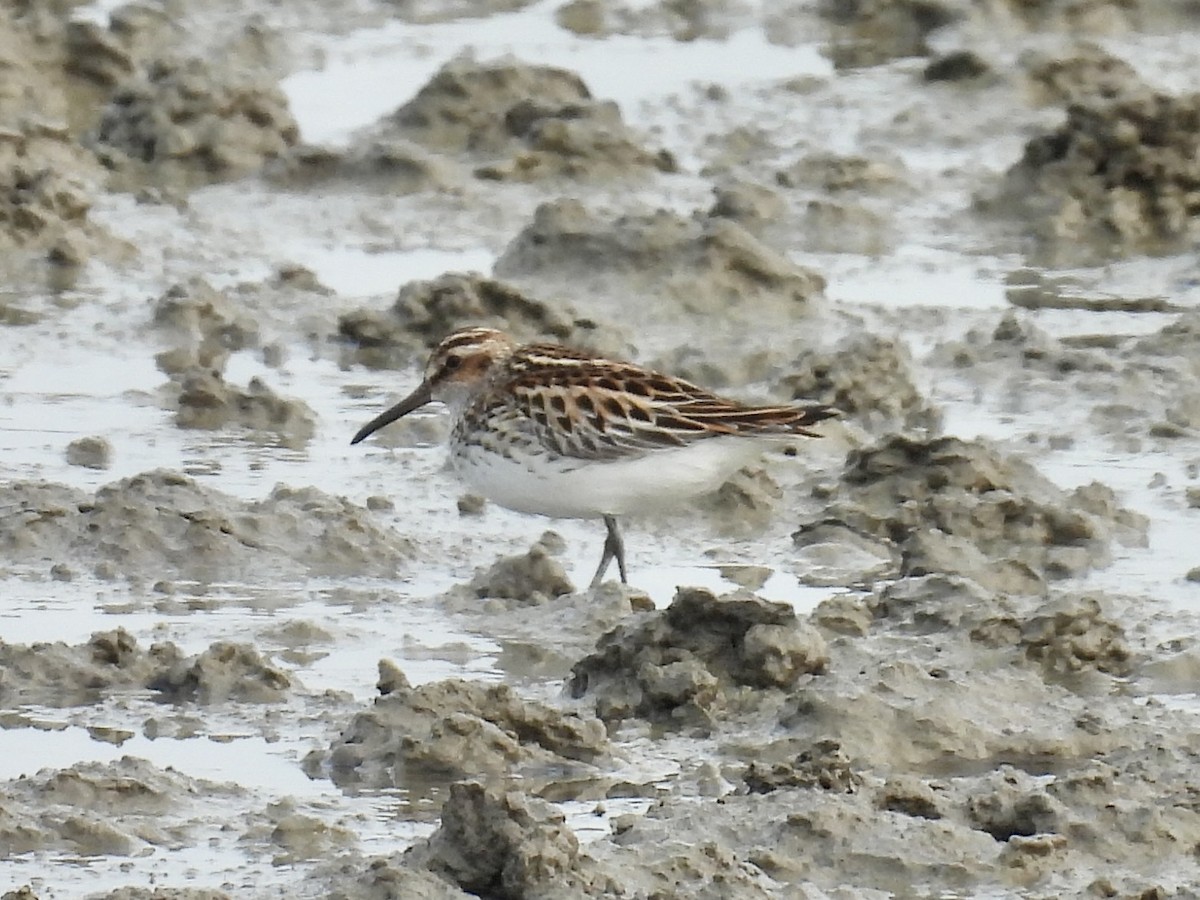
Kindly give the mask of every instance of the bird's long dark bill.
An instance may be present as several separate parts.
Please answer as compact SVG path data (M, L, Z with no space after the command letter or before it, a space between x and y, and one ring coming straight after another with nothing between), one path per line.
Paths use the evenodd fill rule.
M430 402L432 398L430 388L426 383L422 383L411 394L364 425L354 436L351 441L352 445L357 444L373 433L418 408Z

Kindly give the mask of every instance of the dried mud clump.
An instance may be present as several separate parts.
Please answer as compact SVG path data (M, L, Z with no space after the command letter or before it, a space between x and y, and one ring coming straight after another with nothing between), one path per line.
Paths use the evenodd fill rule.
M645 150L623 121L615 103L594 100L583 81L573 72L553 67L528 65L513 61L485 63L460 58L447 64L405 105L395 112L383 128L437 152L458 154L478 163L475 174L486 179L528 181L551 177L588 178L621 176L644 170L675 171L675 162L668 153Z
M794 373L784 378L780 386L795 400L818 401L832 406L874 432L904 430L935 431L940 427L940 413L931 407L916 389L911 374L911 358L904 343L871 335L852 335L830 350L807 350L790 365Z
M498 791L473 782L451 784L438 830L405 853L404 864L429 869L471 895L508 900L550 900L561 897L617 896L625 893L598 871L581 851L578 840L557 807L517 791Z
M46 145L67 138L53 125L27 125L20 133L0 138L0 247L11 253L15 251L35 252L54 265L76 268L86 261L95 236L87 218L92 202L91 190L79 176L80 168L74 165L59 168L54 162L55 153L46 151Z
M557 534L550 532L534 543L526 553L515 556L502 557L490 567L477 573L466 587L466 592L477 600L488 599L512 601L519 606L533 606L545 604L552 599L572 592L574 588L561 563L554 556L565 548L563 541Z
M153 172L156 182L184 189L210 183L234 180L261 170L265 161L282 156L298 140L299 132L282 92L272 83L253 79L231 80L202 60L158 60L114 91L93 136L96 150L104 165L137 181L146 172Z
M1144 536L1146 521L1097 495L1111 492L1099 486L1084 486L1069 494L1059 489L1024 461L1003 456L983 443L946 437L924 441L894 435L869 448L850 452L838 491L825 516L899 546L908 575L942 571L963 574L990 588L1021 593L1042 591L1045 580L1078 575L1108 563L1112 539Z
M609 745L603 724L593 717L563 712L540 702L522 700L508 685L487 685L453 679L413 687L394 671L385 679L388 692L377 698L369 709L355 715L326 754L313 754L305 763L311 772L327 761L331 779L341 786L359 785L376 788L402 787L420 789L471 777L520 778L530 791L562 779L564 771L573 771L581 780L595 774L588 764L607 755Z
M824 292L825 282L821 275L792 263L783 255L767 247L735 222L721 217L690 220L664 210L648 214L630 214L609 222L599 219L577 201L568 199L543 204L537 209L533 222L515 237L494 265L498 275L525 283L549 284L575 295L585 292L611 296L628 293L640 297L647 304L658 298L669 299L683 311L711 315L753 310L762 303L774 302L798 311Z
M455 585L439 599L444 610L469 619L471 629L485 632L505 645L507 653L521 657L523 667L535 669L549 679L561 678L575 661L594 648L596 640L636 611L654 609L652 600L642 591L611 579L598 587L576 592L557 556L565 550L565 541L555 532L547 532L524 553L500 557L492 566L478 570L468 583ZM552 646L544 640L547 634L557 635Z
M267 662L255 648L249 644L222 641L214 644L196 657L178 661L151 682L149 686L175 701L190 701L207 705L230 701L273 703L284 699L292 687L292 680L285 672Z
M234 426L270 436L284 447L302 448L315 434L316 415L304 401L279 396L258 377L252 378L245 389L226 383L220 371L200 368L182 374L175 383L178 387L176 423L182 428L217 430Z
M579 346L592 346L597 336L597 325L587 319L575 317L568 311L528 296L510 284L473 274L448 273L430 281L411 281L401 287L397 299L388 310L361 309L342 315L338 322L339 335L353 346L351 362L378 368L404 368L423 358L441 339L457 328L469 325L481 325L501 328L521 341L547 339Z
M798 620L791 606L769 602L748 594L734 594L719 598L706 590L680 588L668 610L642 614L605 635L597 642L596 651L574 665L568 687L573 697L593 697L598 715L607 721L636 717L683 725L710 725L719 711L735 702L742 688L791 688L804 676L822 673L830 660L825 643L814 628Z
M67 462L71 465L87 468L101 470L107 469L111 465L112 453L112 447L108 440L100 436L89 436L76 439L68 444L66 451Z
M1093 597L1071 597L1055 600L1026 619L1008 616L986 619L970 632L972 639L989 646L1013 646L1022 651L1029 660L1039 663L1047 675L1068 676L1086 669L1094 669L1107 674L1126 676L1133 670L1132 652L1120 623L1105 615L1098 600Z
M854 793L862 783L862 776L852 770L850 759L836 741L818 741L813 746L802 751L793 759L787 762L770 764L752 761L743 775L747 790L753 793L767 793L784 788L814 788L842 793Z
M1148 92L1148 88L1135 69L1122 59L1111 54L1096 44L1084 43L1068 55L1029 51L1018 60L1026 74L1034 101L1043 105L1080 103L1097 100L1113 100L1127 95Z
M1060 29L1072 34L1089 33L1103 35L1119 33L1131 27L1151 11L1153 4L1138 3L1127 0L1008 0L1005 4L988 5L981 7L993 27L1015 24L1022 29L1045 30ZM1014 23L997 20L996 13L1006 9L1013 16Z
M1066 122L1055 131L1034 138L1027 144L1022 159L1006 173L999 203L1030 223L1044 251L1054 258L1106 259L1140 253L1167 253L1189 245L1197 236L1196 216L1200 213L1200 93L1181 96L1142 94L1105 102L1076 103L1068 108Z
M154 470L101 487L93 496L66 486L43 482L13 482L0 487L0 551L10 563L39 564L61 559L99 564L131 579L188 578L204 582L240 577L252 573L254 577L355 574L393 578L414 552L411 543L393 532L379 528L367 510L313 488L276 487L266 499L248 503L203 486L187 476L168 470Z

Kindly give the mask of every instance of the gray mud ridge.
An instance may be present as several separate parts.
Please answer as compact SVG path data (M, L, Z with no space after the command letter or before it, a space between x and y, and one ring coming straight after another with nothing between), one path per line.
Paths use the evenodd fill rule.
M292 677L270 663L250 644L220 641L195 656L188 657L172 642L156 642L147 649L139 647L134 637L122 628L112 631L95 633L84 645L68 645L61 642L15 645L0 641L0 704L9 709L31 703L57 707L98 703L117 691L150 690L162 701L213 704L229 701L264 703L281 702L294 687Z
M391 663L381 663L380 694L367 709L354 715L327 752L315 751L305 759L305 768L312 776L327 768L332 781L345 789L400 787L419 797L438 792L451 782L467 778L478 778L506 785L519 782L532 792L545 791L560 799L603 790L595 786L610 752L605 726L592 715L559 710L544 703L522 699L511 687L450 679L413 687Z
M146 583L175 578L202 581L260 578L268 571L282 577L349 574L394 577L416 554L410 541L380 526L366 509L313 488L276 487L266 499L248 503L207 487L175 471L155 470L100 487L94 495L67 486L43 482L13 482L0 487L0 550L11 565L89 564L103 577L121 577Z
M665 150L650 150L624 121L615 102L594 99L581 78L570 70L506 59L483 63L467 58L457 58L445 64L406 104L358 134L347 149L306 145L295 148L270 175L294 186L339 180L350 186L381 183L400 193L434 190L461 190L468 180L534 182L567 180L598 181L646 176L676 170L675 159Z
M1100 100L1111 100L1130 93L1148 92L1148 88L1136 71L1128 62L1108 52L1098 45L1090 42L1081 44L1065 55L1034 51L1025 52L1019 60L1036 102L1048 105L1067 105Z
M232 302L225 292L217 290L202 278L194 278L185 283L174 285L155 301L152 322L153 326L178 346L174 349L157 355L156 359L160 368L169 375L200 367L223 371L232 353L260 346L260 325L243 307Z
M1143 516L1120 507L1111 489L1096 482L1065 493L1024 461L1003 455L985 443L948 437L922 440L893 435L863 449L852 451L821 520L803 526L793 537L800 548L829 539L828 528L843 525L854 535L870 535L881 541L881 553L899 549L902 572L911 575L939 572L960 573L992 589L1020 593L1041 593L1049 581L1080 575L1109 562L1112 541L1144 543L1148 523Z
M1015 391L1039 404L1067 402L1087 416L1087 422L1127 452L1137 452L1147 438L1168 447L1177 440L1200 434L1200 392L1196 380L1200 370L1200 314L1186 310L1154 333L1141 335L1100 334L1061 339L1046 333L1027 315L1010 310L993 327L970 330L961 340L948 342L932 355L936 364L954 367L979 386ZM1070 307L1080 299L1065 286L1043 278L1024 280L1009 291L1015 303L1032 308ZM1070 442L1073 421L1059 422L1062 433L1051 432L1052 439ZM1125 298L1097 298L1096 303L1119 302ZM1151 297L1144 302L1154 304L1161 298Z

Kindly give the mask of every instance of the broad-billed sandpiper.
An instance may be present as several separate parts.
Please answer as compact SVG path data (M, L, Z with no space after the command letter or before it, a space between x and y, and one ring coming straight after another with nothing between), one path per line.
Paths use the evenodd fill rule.
M739 469L758 457L767 441L794 435L816 436L807 427L838 413L828 405L746 406L675 377L557 345L541 343L520 345L501 331L478 327L454 331L437 346L425 367L423 380L411 394L363 426L353 437L352 444L431 401L444 402L454 419L448 448L453 469L470 488L506 508L553 517L603 518L608 534L592 586L599 584L611 560L616 559L622 583L627 583L624 547L616 517L659 508L671 501L713 491Z

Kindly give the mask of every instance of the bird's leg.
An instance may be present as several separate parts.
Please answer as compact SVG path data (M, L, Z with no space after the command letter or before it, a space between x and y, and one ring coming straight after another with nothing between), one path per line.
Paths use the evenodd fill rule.
M608 566L615 557L617 562L622 584L628 584L626 569L623 539L619 530L616 518L611 515L604 515L604 520L607 530L607 534L600 563L589 587L594 588L599 585Z

